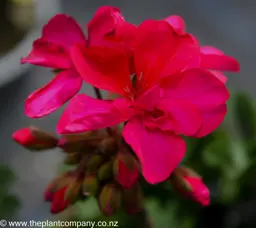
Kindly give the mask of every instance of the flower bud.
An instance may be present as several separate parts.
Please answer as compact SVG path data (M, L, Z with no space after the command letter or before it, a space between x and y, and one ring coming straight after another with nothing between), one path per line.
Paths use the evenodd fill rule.
M81 192L82 182L80 179L74 178L68 185L68 186L65 192L65 201L72 203L77 199Z
M52 135L42 131L34 127L26 127L28 128L23 128L13 133L12 138L19 144L30 150L38 150L36 151L50 149L57 147L57 138Z
M108 184L104 186L99 196L99 204L102 211L108 216L110 216L117 212L120 208L121 207L122 195L121 189L119 189L116 185L112 184Z
M54 188L54 185L53 184L49 184L44 193L44 197L45 201L47 201L51 202L53 200L54 194L54 190L53 192Z
M66 186L60 189L56 192L54 194L51 206L51 213L54 214L59 213L65 210L70 204L71 203L65 200L65 195L68 188L68 186Z
M107 180L111 179L111 178L113 175L113 161L110 161L102 165L99 169L98 173L98 177L100 181Z
M92 155L89 160L87 164L86 168L88 172L96 172L99 167L101 166L104 161L104 157L100 155L96 154L97 155Z
M90 151L92 150L99 145L99 143L103 140L103 136L100 136L98 133L94 132L86 132L86 133L67 135L62 135L61 139L58 142L58 146L66 152L68 153L73 152L77 152L82 150L85 151Z
M118 144L116 139L112 137L108 137L103 140L102 141L99 146L99 151L104 154L114 154L116 153L118 148Z
M72 172L68 172L58 177L51 181L51 182L46 189L44 193L44 197L45 201L52 201L55 193L56 192L60 189L66 186L71 182L74 177L74 173Z
M210 194L209 190L205 184L203 182L202 178L196 173L192 170L188 168L182 167L175 169L170 178L171 183L173 184L174 188L185 196L199 203L204 206L205 206L209 205L210 201Z
M140 212L143 208L143 198L141 190L139 186L137 185L136 185L129 189L124 189L123 196L123 201L124 209L127 214L135 214Z
M116 157L114 163L113 169L115 178L118 183L124 188L130 188L136 184L139 178L139 166L137 161L133 155L127 151L120 151Z
M96 195L98 193L99 187L99 182L97 176L98 175L96 175L91 174L86 176L83 182L83 193L85 196Z
M81 158L80 153L76 153L77 152L73 153L68 153L66 158L65 159L64 163L68 165L72 165L77 164L80 162Z

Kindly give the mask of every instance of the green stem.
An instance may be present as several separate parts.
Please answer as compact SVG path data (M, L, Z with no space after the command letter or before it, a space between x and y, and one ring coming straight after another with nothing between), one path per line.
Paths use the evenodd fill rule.
M94 92L95 94L98 99L102 100L103 98L101 92L98 88L94 87L93 86ZM106 130L109 136L112 136L113 134L113 132L111 128L109 127L107 128L106 129Z

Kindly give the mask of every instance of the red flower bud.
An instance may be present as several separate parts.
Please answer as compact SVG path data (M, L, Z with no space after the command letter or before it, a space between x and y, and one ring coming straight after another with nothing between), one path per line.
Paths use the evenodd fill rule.
M51 213L54 214L59 213L65 210L70 204L66 199L65 201L65 195L68 188L68 186L66 186L62 188L55 192L53 198L51 206Z
M26 127L28 128L23 128L13 133L12 138L19 144L23 146L28 149L33 150L44 150L48 149L55 148L57 144L57 138L52 135L42 131L34 127Z
M114 170L115 178L123 188L130 188L134 186L137 182L139 178L139 166L137 161L131 153L124 151L120 151L122 152L119 152L115 160L114 165Z
M176 190L177 190L185 196L199 203L203 206L205 206L209 205L210 201L210 194L209 190L205 184L203 182L202 178L196 174L193 170L187 168L182 167L175 169L175 170L171 176L170 180Z
M44 197L45 201L50 201L50 203L53 199L54 195L54 190L53 192L54 185L52 184L50 184L47 188L44 193Z
M52 201L55 193L56 192L62 188L68 185L75 177L74 173L72 172L68 172L52 180L46 189L44 193L44 197L45 201Z

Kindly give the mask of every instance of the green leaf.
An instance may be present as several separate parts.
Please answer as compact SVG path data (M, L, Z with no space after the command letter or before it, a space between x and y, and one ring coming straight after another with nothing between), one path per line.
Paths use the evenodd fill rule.
M222 166L223 171L224 169L224 174L227 178L235 180L238 180L243 173L248 169L250 164L250 160L245 142L241 141L240 139L234 138L233 139L230 143L230 149L228 152L229 159L228 159L227 163L223 163Z
M210 167L214 167L218 168L221 167L222 163L226 163L228 160L229 159L230 143L229 135L224 131L219 131L214 134L214 140L208 145L206 145L206 147L202 155L203 162Z
M1 188L5 188L9 187L10 183L11 185L12 183L15 179L15 175L14 174L10 168L6 166L0 166L0 178Z
M220 200L225 203L229 204L236 200L236 199L239 195L240 191L240 183L237 181L229 179L223 178L220 181L219 190L220 188Z
M0 214L1 218L8 218L12 216L20 206L20 203L17 197L12 195L6 195L2 201L1 200L0 207Z

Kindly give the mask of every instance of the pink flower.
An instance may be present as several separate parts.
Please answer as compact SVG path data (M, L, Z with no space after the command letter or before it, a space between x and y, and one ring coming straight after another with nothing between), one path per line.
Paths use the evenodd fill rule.
M209 69L218 79L224 83L226 83L227 79L227 77L220 71L233 71L238 72L240 69L239 63L233 58L224 54L222 51L214 47L208 46L204 46L202 47L201 48L201 61L200 66L205 69ZM186 34L185 27L185 23L183 19L179 16L175 15L171 15L165 19L176 31L178 34L182 35ZM195 38L194 38L196 43L197 42Z
M183 159L186 149L185 142L181 135L197 137L202 137L209 134L217 128L223 120L226 113L226 102L229 97L229 93L225 86L210 72L200 69L200 48L189 35L179 36L169 24L164 21L146 20L137 29L134 48L134 60L137 79L135 89L132 85L129 72L129 63L126 53L119 49L107 48L98 48L102 56L91 53L80 45L74 46L71 51L73 60L79 72L87 82L101 89L116 93L125 97L112 100L98 100L85 95L78 95L72 99L69 105L62 115L57 127L57 131L62 134L84 132L112 126L126 122L122 134L125 140L131 147L140 161L144 178L150 183L154 184L166 180Z
M34 41L32 50L27 57L21 59L21 63L28 63L60 70L56 77L45 86L32 93L27 99L25 105L25 111L26 115L32 118L38 118L50 114L69 100L80 90L82 83L82 79L73 65L70 55L71 48L74 44L79 43L84 47L88 47L88 45L103 45L116 46L128 50L129 43L127 41L132 34L132 29L125 20L121 14L119 9L105 6L107 7L100 7L96 12L94 16L88 25L88 40L86 40L82 30L75 20L71 17L63 14L56 15L44 26L41 38ZM111 40L116 36L121 37L118 42ZM127 30L123 27L127 27L131 28L130 30Z

